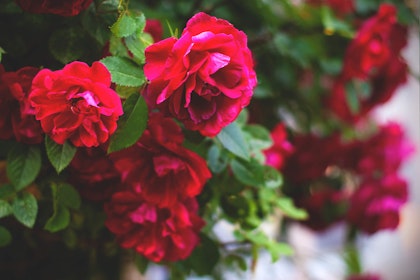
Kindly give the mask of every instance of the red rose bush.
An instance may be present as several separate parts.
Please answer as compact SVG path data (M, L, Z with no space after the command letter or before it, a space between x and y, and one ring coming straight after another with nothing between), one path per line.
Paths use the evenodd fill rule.
M243 278L261 278L262 254L269 254L273 262L280 262L311 278L317 277L296 264L302 261L294 252L294 225L309 228L315 236L338 226L344 234L340 256L349 255L348 272L337 279L370 278L358 261L357 248L359 235L367 238L380 232L395 230L404 222L403 210L410 201L412 185L400 170L416 150L403 125L392 120L380 124L372 113L391 100L413 71L403 56L410 27L418 22L408 2L358 0L246 1L240 5L234 1L165 1L159 5L153 1L53 0L5 0L0 3L0 279L131 279L135 269L146 277L156 269L162 270L166 278L183 279L194 277L227 278L225 272L243 270ZM277 269L269 276L275 279L284 277Z

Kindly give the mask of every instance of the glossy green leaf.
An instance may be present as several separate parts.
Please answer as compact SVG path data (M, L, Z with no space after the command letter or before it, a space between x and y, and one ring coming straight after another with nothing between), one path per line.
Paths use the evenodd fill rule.
M109 56L102 59L101 61L107 68L111 74L112 81L118 85L135 87L140 86L144 84L146 80L142 68L138 65L137 65L127 58L113 56Z
M137 63L141 64L144 63L145 59L145 49L150 45L153 43L153 39L150 34L146 33L141 33L139 34L134 34L126 38L125 39L125 43L129 51L130 51Z
M46 151L48 158L58 174L63 170L69 165L73 158L77 150L77 148L68 142L66 142L62 145L57 143L48 136L46 135L45 139L45 143Z
M11 243L12 237L12 236L9 230L2 226L0 226L0 247L4 247Z
M131 146L136 143L141 136L147 126L148 112L147 106L144 98L139 95L133 94L125 101L123 105L124 115L119 119L118 123L118 127L115 133L111 136L110 143L108 150L108 153L114 152Z
M146 21L145 16L142 14L138 16L134 16L123 13L111 27L110 29L115 36L121 38L129 36L133 34L137 31L141 32L144 28Z
M27 227L32 228L35 223L38 211L38 206L36 198L32 194L28 193L24 193L22 196L18 196L13 200L12 204L13 214L16 219L20 222Z
M247 145L243 134L240 128L235 121L229 125L223 128L217 136L217 138L226 149L231 152L237 156L246 160L249 160L250 157Z
M8 154L7 161L7 175L17 191L23 189L35 180L39 173L41 168L41 154L40 150L38 146L25 145L21 144L17 144L12 147Z

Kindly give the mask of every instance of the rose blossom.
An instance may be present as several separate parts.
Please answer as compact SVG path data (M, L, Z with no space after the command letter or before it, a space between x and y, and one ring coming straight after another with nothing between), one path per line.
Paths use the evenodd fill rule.
M405 28L397 23L396 8L389 4L382 4L379 8L378 13L364 22L358 31L357 35L352 41L346 51L344 60L343 73L345 77L365 79L372 74L372 70L379 69L388 63L389 61L398 57L401 50L407 43L406 32L401 32Z
M148 106L157 107L167 115L171 115L181 121L188 129L197 130L203 135L212 137L219 133L221 129L231 123L239 114L243 107L248 105L257 82L251 53L247 46L247 36L225 20L215 18L200 12L189 20L179 39L173 38L168 38L150 46L145 50L146 62L144 69L145 74L150 82L144 93Z
M379 180L369 179L363 181L351 198L350 207L347 217L347 220L361 230L369 234L372 234L380 230L387 229L394 229L398 226L400 218L400 209L407 201L408 197L407 182L394 173L392 174L388 174Z
M286 158L293 152L293 147L291 143L287 139L287 132L284 124L280 123L273 128L271 133L271 137L273 141L273 145L268 149L264 151L266 159L266 164L273 167L278 170L282 169Z
M28 144L37 144L43 142L43 132L40 123L35 118L35 110L29 104L28 97L32 81L39 69L34 67L24 67L15 72L5 72L3 66L0 64L0 110L1 114L0 121L0 139L9 139L13 137L19 142L22 142Z
M79 148L76 153L68 168L69 176L69 182L78 189L78 190L83 197L89 200L96 201L101 201L110 198L112 194L121 184L120 174L107 154L105 147L99 146L101 147L89 148Z
M114 193L110 202L105 205L105 210L107 217L105 224L111 232L115 234L118 241L123 248L132 248L149 259L156 262L163 261L175 261L187 258L195 247L199 242L199 232L205 222L196 214L198 209L198 205L194 199L190 198L184 201L178 201L170 207L161 208L151 203L145 202L138 193L127 191Z
M171 118L165 118L159 113L152 113L149 117L148 127L135 145L121 151L110 154L117 168L122 174L123 183L142 195L146 201L156 204L161 207L165 207L175 204L178 200L198 195L201 191L205 183L211 176L205 160L195 153L187 149L182 146L183 136L180 128Z
M27 12L39 14L47 13L48 14L54 14L62 16L73 16L77 15L82 11L88 8L88 7L94 0L67 0L63 1L51 0L14 0L21 8L23 10Z
M106 142L117 127L117 121L119 117L123 112L120 98L115 91L110 88L111 82L111 77L109 72L105 66L99 62L94 62L90 68L86 63L77 61L68 64L61 70L53 71L46 69L41 70L34 78L32 87L29 99L36 112L36 119L40 120L42 128L56 143L63 144L66 140L70 140L75 146L82 147L94 147Z

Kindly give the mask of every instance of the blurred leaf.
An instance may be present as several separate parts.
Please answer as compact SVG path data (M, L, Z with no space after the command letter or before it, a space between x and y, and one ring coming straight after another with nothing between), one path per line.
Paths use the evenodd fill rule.
M38 210L38 206L36 198L32 194L28 193L24 193L22 196L18 196L13 200L12 205L13 213L15 218L20 222L27 227L32 228L35 223Z
M212 172L217 173L219 173L223 171L227 166L228 162L228 158L226 154L221 152L220 148L216 145L212 145L208 150L207 161L208 165Z
M191 267L198 275L202 275L211 274L219 260L220 256L219 249L216 243L206 235L202 234L200 236L200 242L194 250L190 256L187 261Z
M0 186L0 199L8 200L10 198L14 195L16 191L14 186L10 184L5 184Z
M12 236L9 230L2 226L0 226L0 247L4 247L11 243L12 237Z
M242 271L246 271L247 269L247 265L246 261L243 256L232 254L228 254L224 259L224 263L225 263L230 266L232 266L236 264Z
M115 133L111 136L110 143L108 149L108 153L110 153L126 148L135 144L142 134L146 128L147 124L148 116L148 109L145 101L143 97L139 95L133 94L124 102L123 107L124 115L119 119L118 123L118 127Z
M244 136L240 128L236 122L234 122L222 129L217 136L217 138L226 149L242 159L249 160L250 156Z
M352 38L354 36L354 32L350 24L343 20L335 16L334 12L329 7L325 5L321 7L321 14L322 20L324 27L324 33L327 35L331 35L335 33L337 33L343 36L348 38Z
M359 253L356 247L351 245L348 245L345 249L344 255L344 259L346 263L347 267L347 273L350 275L356 275L362 273L362 268L360 260Z
M7 175L17 191L21 190L27 186L35 180L39 173L41 168L41 154L40 150L38 146L25 145L16 143L9 152L7 160Z
M279 171L274 168L270 166L264 166L263 177L264 175L264 186L271 189L276 189L280 187L283 183L283 178Z
M248 162L246 161L233 159L230 165L232 169L234 176L241 182L246 185L251 186L258 186L264 183L264 176L263 178L264 172L263 174L264 169L262 165L253 158Z
M139 254L135 254L134 258L134 262L137 268L141 274L144 274L146 272L149 262L149 260L145 257Z
M49 39L48 44L49 48L55 59L64 64L77 60L81 59L87 53L91 51L92 46L85 43L89 41L84 30L81 28L74 25L68 27L57 29L54 31Z
M55 207L53 216L50 217L44 227L44 229L45 229L51 232L56 232L65 228L69 225L70 221L70 213L68 209L65 206L61 205L57 205L57 207Z
M45 137L45 143L46 151L48 158L58 174L63 170L69 165L76 153L77 148L68 142L67 141L62 145L58 144L47 135Z
M13 212L11 205L6 201L2 200L0 200L0 218L2 218L12 214Z
M141 67L135 64L127 58L118 57L114 56L109 56L100 60L107 68L110 71L113 82L119 85L136 87L144 84L146 80L145 81L144 73Z
M282 212L287 216L294 219L298 220L302 220L307 219L308 215L306 211L303 209L297 208L294 204L293 200L291 198L287 197L277 197L275 201L276 206L279 207Z
M53 195L58 204L76 210L80 208L81 204L81 198L79 192L71 185L67 184L63 183L65 184L52 185L53 191Z

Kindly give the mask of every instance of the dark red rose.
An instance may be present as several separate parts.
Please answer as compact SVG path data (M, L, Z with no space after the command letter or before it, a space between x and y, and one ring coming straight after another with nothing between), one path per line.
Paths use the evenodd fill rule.
M359 229L369 234L372 234L380 230L389 229L394 229L399 225L401 207L407 202L408 197L407 182L394 173L388 174L380 179L367 179L361 183L351 198L350 207L347 217L348 221Z
M350 44L346 51L343 69L343 75L347 78L356 78L365 79L377 70L381 68L389 62L389 60L396 56L398 57L401 50L406 44L407 40L406 35L397 31L404 28L397 23L396 8L390 4L382 4L379 8L378 13L364 22L358 31L357 35Z
M102 201L110 198L112 194L121 184L120 174L107 154L105 149L101 147L95 148L79 148L75 156L68 167L69 177L69 182L76 187L82 196L86 199L94 201Z
M284 124L280 123L273 128L271 133L271 137L273 141L273 146L268 149L264 151L266 159L266 164L273 167L278 170L281 170L285 162L285 160L293 151L293 147L291 143L287 139L287 132Z
M354 12L354 0L306 0L306 2L312 5L324 5L328 6L337 13L337 14L342 15L348 14Z
M31 144L37 144L43 142L43 132L40 123L35 118L35 110L30 104L28 98L29 93L34 76L38 73L39 69L32 67L24 67L15 72L5 72L3 66L0 64L0 110L1 114L0 121L0 139L9 139L13 138L20 142Z
M55 142L62 144L69 139L76 147L94 147L106 142L110 135L114 133L117 127L117 121L119 117L123 112L120 98L115 91L110 88L111 84L111 77L109 72L105 66L99 62L94 62L90 68L86 63L76 61L66 65L62 70L54 71L47 69L41 70L34 78L31 92L29 97L31 104L35 109L36 113L36 119L40 120L42 128Z
M337 190L330 186L325 184L319 184L323 186L316 188L312 188L311 191L299 197L294 198L297 207L304 209L308 214L308 218L301 223L316 231L324 231L335 223L343 220L345 216L345 212L347 208L347 204L346 202L348 198L344 192L340 190Z
M30 13L43 14L54 14L62 16L73 16L78 15L82 11L88 8L88 7L94 0L67 0L63 1L51 0L14 0L20 7L23 10Z
M173 38L167 38L148 47L145 52L146 62L144 69L146 76L150 82L144 94L149 106L158 108L167 115L171 115L181 121L188 129L197 130L203 135L212 137L219 133L222 128L234 121L244 107L248 105L257 82L250 50L247 46L247 38L245 34L237 29L227 21L210 16L204 13L198 13L189 20L179 39Z
M152 37L155 43L161 40L162 40L163 34L163 29L162 25L160 21L156 19L148 19L147 18L146 23L144 30L145 33L149 33Z
M136 144L124 150L110 154L116 167L122 174L123 183L127 185L132 189L141 194L144 200L162 207L166 207L177 203L178 200L198 195L201 191L205 183L211 176L205 160L195 153L187 149L182 146L183 136L180 128L171 118L165 118L159 113L152 113L149 118L148 127Z
M178 201L170 207L161 208L153 204L144 201L141 196L137 193L126 191L124 192L118 192L113 195L111 201L105 205L105 210L107 217L105 224L110 231L115 234L118 242L124 248L132 248L149 259L155 262L164 261L175 261L184 259L188 257L199 242L199 232L205 223L196 213L198 209L198 205L192 197L184 201Z

